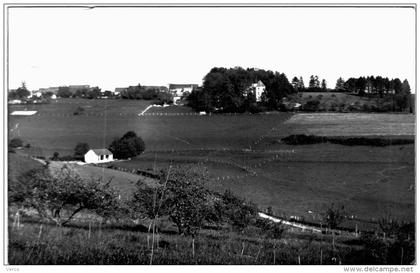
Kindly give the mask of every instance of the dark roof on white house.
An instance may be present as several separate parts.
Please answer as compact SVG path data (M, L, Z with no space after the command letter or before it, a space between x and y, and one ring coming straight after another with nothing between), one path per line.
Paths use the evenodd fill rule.
M95 154L100 155L112 155L112 151L111 153L108 149L91 149Z

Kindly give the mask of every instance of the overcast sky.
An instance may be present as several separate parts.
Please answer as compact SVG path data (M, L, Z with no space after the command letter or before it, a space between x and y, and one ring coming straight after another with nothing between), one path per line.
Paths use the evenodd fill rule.
M283 72L291 79L295 76L303 76L306 85L311 74L327 79L328 87L334 87L338 76L343 78L376 75L392 78L408 79L413 91L415 84L415 11L409 8L222 8L213 9L207 8L98 8L92 9L80 8L30 9L9 9L9 65L10 88L17 88L24 80L30 90L51 86L87 84L107 90L132 85L166 85L170 83L201 83L204 76L213 67L253 67Z

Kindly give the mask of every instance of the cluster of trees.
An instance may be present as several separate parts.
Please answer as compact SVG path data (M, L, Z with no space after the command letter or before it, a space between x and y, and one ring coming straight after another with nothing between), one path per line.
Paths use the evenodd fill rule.
M260 106L270 109L278 109L283 97L294 92L292 85L289 82L285 74L276 72L259 69L244 69L240 67L231 68L215 67L204 77L203 87L192 91L188 99L190 106L199 111L214 112L212 111L233 112L256 111ZM263 82L266 88L261 99L261 103L257 105L255 96L251 93L249 89L252 84L260 80Z
M8 148L8 152L13 153L15 153L15 149L18 148L23 148L21 147L29 148L31 147L30 143L28 143L24 144L23 140L19 138L13 138L9 141Z
M197 111L216 112L214 111L227 112L256 112L266 110L285 110L283 99L284 98L299 92L323 92L330 91L347 92L359 95L366 95L366 93L372 96L378 95L383 98L385 93L387 98L391 98L392 102L385 101L385 111L405 111L410 102L410 86L407 80L402 81L398 78L390 79L377 76L350 78L346 81L340 77L336 83L335 89L328 89L326 79L321 79L316 75L311 75L309 81L308 87L306 87L302 77L294 77L290 84L285 74L269 71L257 69L244 69L240 67L230 68L214 68L204 77L203 86L194 90L188 97L189 106L193 107ZM252 84L258 82L260 79L266 87L266 91L262 94L261 101L257 102L255 97L250 88ZM313 101L313 105L308 105L308 109L318 109L317 101ZM379 106L380 110L384 107Z
M309 81L308 87L306 87L302 77L294 77L291 83L295 91L300 92L323 92L327 91L344 92L349 92L364 96L366 93L383 95L384 94L409 94L411 89L407 80L402 81L398 78L390 79L386 77L376 76L361 77L357 78L351 77L347 81L340 77L337 80L334 89L328 89L326 80L324 78L320 81L318 75L311 75Z
M17 179L17 181L9 181L8 190L8 194L9 204L17 204L22 208L29 208L37 210L38 214L45 219L51 220L60 226L66 224L73 219L76 214L84 210L93 212L103 217L108 217L119 210L118 196L117 192L110 186L110 181L106 183L99 180L84 180L66 166L53 176L48 168L38 169L32 170Z
M335 89L338 91L356 93L362 95L367 93L372 94L378 94L382 96L384 94L409 94L411 89L409 84L406 78L403 82L398 78L393 79L385 78L378 76L370 76L368 77L350 78L346 81L340 77L337 81Z
M135 132L129 131L120 138L114 139L108 148L113 154L114 158L121 159L125 159L134 157L142 153L145 149L145 144L142 138L138 136Z
M327 83L325 79L323 79L320 81L318 76L316 75L311 75L310 78L308 88L305 87L304 82L302 77L299 78L295 77L292 80L292 85L295 91L300 92L323 92L327 91Z
M110 182L106 182L94 179L84 180L71 169L65 166L53 176L46 166L46 168L29 171L14 181L10 181L9 188L9 203L18 205L22 208L33 208L37 210L40 216L61 226L67 224L80 212L87 211L105 218L113 218L134 220L147 218L153 221L153 230L157 226L157 222L164 216L177 225L179 234L195 236L205 225L213 224L230 223L235 230L242 230L251 224L255 224L257 209L255 205L244 200L227 191L223 194L213 193L203 185L208 181L208 175L206 169L197 165L170 167L168 171L161 173L159 183L153 186L149 186L141 182L137 182L136 189L131 198L127 199L121 199L118 193L110 186ZM269 229L274 227L265 224L264 226Z
M95 99L100 98L104 96L111 96L114 94L113 93L109 91L105 91L103 95L99 87L87 88L78 89L74 92L71 91L70 87L66 86L62 86L60 87L59 87L57 92L57 96L63 98L68 98L72 97L73 98L80 98Z
M120 95L122 99L132 99L151 100L155 100L159 103L162 104L166 103L168 104L173 102L172 95L167 92L162 92L160 89L156 88L148 88L139 84L136 86L131 86L126 89L122 91Z
M22 85L18 89L9 91L8 96L9 99L11 100L20 99L18 100L26 99L30 94L26 87L26 83L24 82L22 82Z

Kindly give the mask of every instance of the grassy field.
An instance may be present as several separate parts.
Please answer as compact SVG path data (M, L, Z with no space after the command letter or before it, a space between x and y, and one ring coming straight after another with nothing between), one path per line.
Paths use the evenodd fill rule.
M407 136L414 136L415 128L415 115L411 114L377 114L355 113L301 113L294 116L285 123L292 125L294 134L309 134L329 136L371 136L373 135L388 136L402 135Z
M25 264L40 265L56 264L63 265L75 264L96 265L175 265L184 264L219 265L252 264L264 265L299 264L357 264L373 262L366 259L359 242L343 237L336 239L335 248L332 248L330 235L325 235L306 233L286 233L282 239L268 239L263 234L253 231L240 234L226 230L204 230L194 239L194 253L192 249L192 237L161 233L152 240L152 235L134 229L100 226L95 222L89 230L88 223L80 224L70 227L58 227L44 224L41 233L39 223L26 222L20 229L9 227L9 263L13 265L21 265ZM413 254L409 253L403 263L407 264L411 261ZM153 243L153 258L151 258Z
M243 151L217 151L207 150L198 152L190 151L160 152L144 154L134 160L114 163L113 165L131 169L140 169L150 171L168 168L169 164L204 163L209 170L211 177L208 187L221 192L228 189L256 203L263 209L271 206L276 214L286 216L295 215L303 217L308 220L317 222L327 208L332 202L344 205L349 215L353 215L354 219L348 221L347 226L354 226L356 222L377 220L388 215L409 221L414 218L414 145L394 146L385 148L381 147L352 147L330 144L321 144L292 147L278 143L275 150Z
M9 116L9 138L18 137L31 144L33 152L46 156L50 156L56 151L62 155L72 154L74 148L78 142L86 142L93 148L107 147L115 137L121 137L126 131L133 130L145 140L147 150L195 149L208 148L242 148L248 146L272 127L282 123L291 114L265 115L259 115L251 117L247 115L182 116L137 116L147 106L143 101L115 100L87 101L92 103L90 110L87 110L85 115L72 115L76 102L70 99L69 104L62 103L32 106L27 109L40 111L33 116ZM112 102L112 111L101 112L105 105ZM116 110L120 108L127 112L126 106L132 111L121 114ZM134 107L137 102L138 108Z
M99 179L105 182L111 181L110 185L115 189L118 190L122 199L129 199L134 191L136 187L135 186L137 181L141 181L146 184L150 186L156 185L157 182L153 179L139 175L121 171L109 169L97 166L87 165L79 165L75 163L67 163L54 161L50 163L49 167L52 173L59 172L64 167L68 167L81 177L88 180L93 179Z
M8 153L8 176L9 180L17 181L15 180L18 179L20 175L33 169L38 169L44 167L41 163L34 160L26 156L22 156L17 154L12 153Z
M352 147L333 144L287 146L279 140L291 134L306 133L321 135L378 136L391 137L399 135L413 137L415 116L406 114L334 114L324 113L308 114L304 113L294 114L286 113L247 115L221 115L191 116L187 115L155 116L137 116L148 104L143 101L117 100L82 100L70 99L47 105L9 106L9 111L26 109L39 111L36 115L27 117L9 116L9 138L18 136L31 145L29 153L50 156L56 151L62 155L71 154L77 142L86 142L93 148L106 147L112 140L130 130L137 132L145 141L146 147L145 153L130 161L112 163L123 168L152 171L166 168L171 164L201 163L208 167L212 179L207 186L220 191L228 189L257 203L261 209L271 206L278 215L296 215L315 222L332 202L343 204L348 212L363 221L370 221L386 215L405 220L414 220L414 170L414 144L382 147L356 146ZM80 104L87 110L84 116L74 116L73 111ZM188 108L171 108L167 111L189 112ZM92 171L105 177L105 171ZM106 177L113 176L112 171L108 169ZM125 192L130 193L129 186L123 186ZM91 175L88 170L93 170L86 167L85 172ZM353 220L346 225L355 225Z

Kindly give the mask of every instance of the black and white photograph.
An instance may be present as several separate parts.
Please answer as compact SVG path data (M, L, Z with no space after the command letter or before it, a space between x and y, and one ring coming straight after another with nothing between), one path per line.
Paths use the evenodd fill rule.
M90 265L86 270L96 271L98 265L123 266L113 269L139 271L139 266L190 265L189 270L198 270L197 265L260 265L243 270L273 270L344 272L414 272L416 267L416 98L417 76L417 7L415 3L224 3L25 3L3 3L3 88L2 103L3 153L2 158L3 192L3 270L32 272L33 266Z

